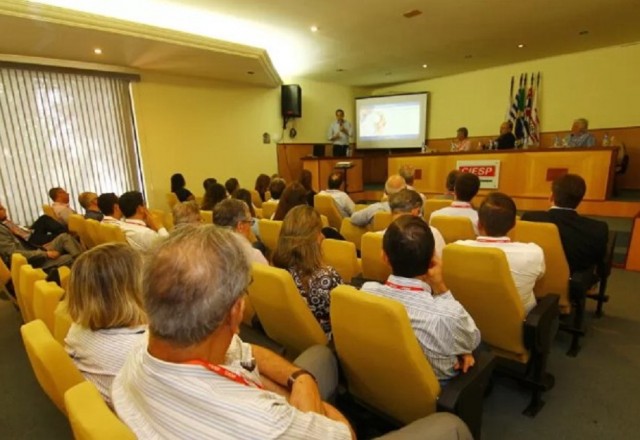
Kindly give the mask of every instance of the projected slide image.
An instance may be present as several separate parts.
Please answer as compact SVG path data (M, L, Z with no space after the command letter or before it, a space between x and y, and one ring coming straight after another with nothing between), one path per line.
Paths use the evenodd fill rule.
M358 117L359 135L360 139L375 138L381 139L388 138L414 138L418 136L420 132L420 121L421 109L419 103L410 102L408 103L395 103L381 104L370 106L365 106L359 109Z

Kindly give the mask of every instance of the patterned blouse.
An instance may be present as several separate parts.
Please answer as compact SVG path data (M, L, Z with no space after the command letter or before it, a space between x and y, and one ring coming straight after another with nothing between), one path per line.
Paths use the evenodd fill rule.
M300 293L306 301L313 315L317 319L326 335L330 340L331 334L330 311L330 293L332 289L343 283L342 278L334 268L330 266L326 266L316 270L308 281L306 285L303 285L302 278L298 272L294 269L289 270Z

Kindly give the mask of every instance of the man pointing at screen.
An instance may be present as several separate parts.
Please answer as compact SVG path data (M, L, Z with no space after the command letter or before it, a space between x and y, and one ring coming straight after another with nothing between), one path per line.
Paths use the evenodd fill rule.
M328 138L333 144L333 157L341 157L346 156L349 148L349 141L353 134L353 129L351 123L350 123L344 119L344 112L341 108L335 111L336 119L331 125L329 129Z

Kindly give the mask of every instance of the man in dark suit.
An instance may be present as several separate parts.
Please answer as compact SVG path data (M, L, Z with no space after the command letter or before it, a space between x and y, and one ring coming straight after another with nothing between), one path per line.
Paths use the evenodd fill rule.
M604 261L608 238L608 225L604 222L581 216L576 211L586 191L586 184L582 177L572 174L567 174L553 181L552 188L552 196L551 201L553 205L550 210L546 211L527 212L522 215L522 220L554 223L558 228L564 250L572 275L580 273L593 274L594 269Z

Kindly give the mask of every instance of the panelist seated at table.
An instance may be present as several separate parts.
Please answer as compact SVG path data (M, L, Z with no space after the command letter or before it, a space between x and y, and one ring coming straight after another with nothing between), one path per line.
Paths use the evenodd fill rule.
M468 138L468 130L466 127L462 127L457 130L457 134L455 139L451 143L451 151L454 152L471 151L472 149L471 141Z
M513 125L512 121L504 121L500 126L499 135L496 139L487 141L487 143L481 146L484 149L496 149L500 150L505 149L511 149L515 148L516 137L513 133Z
M564 144L569 147L591 147L595 146L596 142L594 135L588 132L588 120L584 118L579 118L574 121L571 128L571 133L564 139Z

